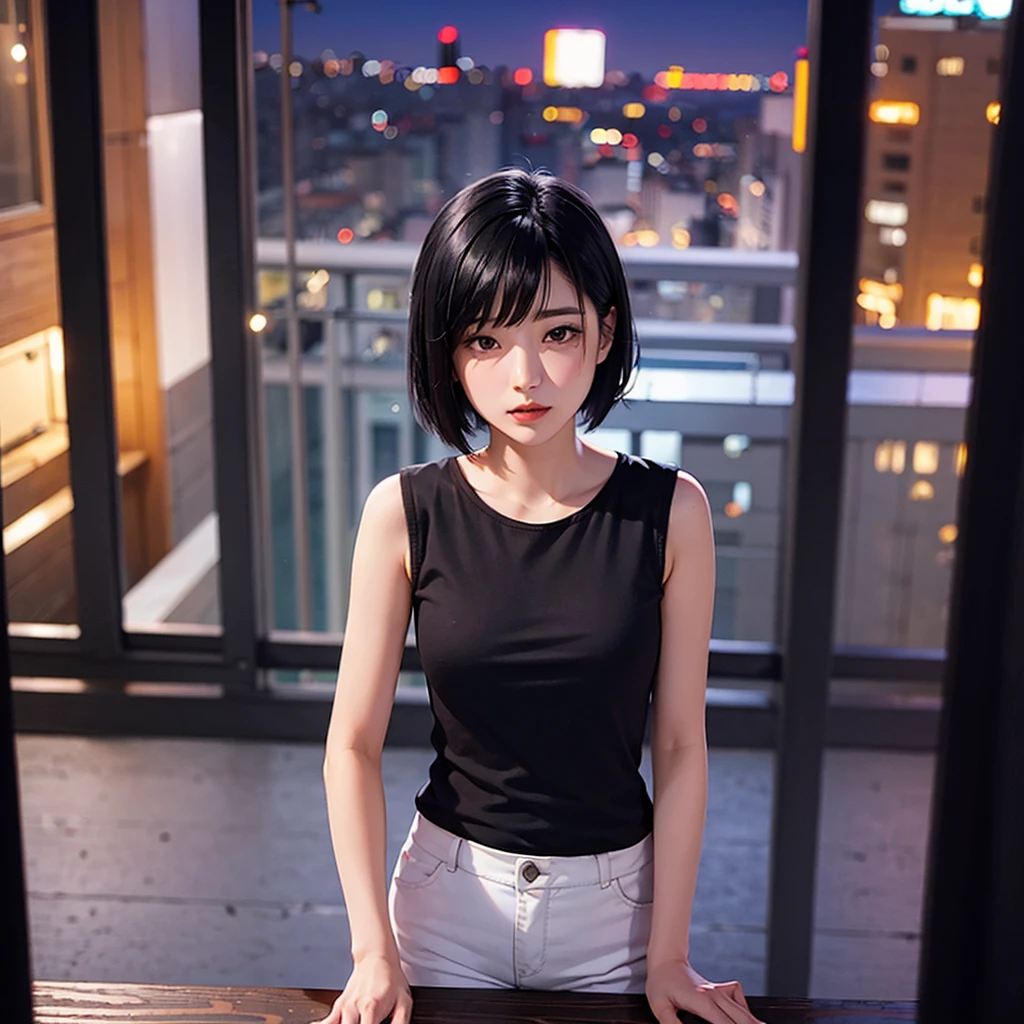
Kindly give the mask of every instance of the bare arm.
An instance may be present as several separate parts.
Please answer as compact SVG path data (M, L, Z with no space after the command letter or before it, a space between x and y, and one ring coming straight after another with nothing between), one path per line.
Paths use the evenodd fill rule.
M704 492L693 478L681 472L676 483L667 538L668 575L662 600L662 645L652 707L652 756L654 794L655 896L652 932L648 950L649 964L666 959L687 960L689 951L688 935L702 842L707 796L707 752L705 728L705 703L708 653L715 588L714 545L710 513Z
M398 475L382 480L366 498L353 555L349 609L336 690L326 744L323 770L332 842L351 928L353 961L357 964L370 957L399 962L387 912L385 799L381 771L381 752L393 702L410 613L411 589L405 566L408 555L408 543Z
M715 589L715 553L711 515L705 493L693 476L679 472L671 509L666 550L667 577L662 600L662 645L652 708L652 755L654 782L655 899L648 951L647 999L660 1024L677 1024L677 1009L689 1010L712 1024L760 1024L750 1012L739 982L710 983L689 964L689 931L706 814L708 772L705 714L708 657Z

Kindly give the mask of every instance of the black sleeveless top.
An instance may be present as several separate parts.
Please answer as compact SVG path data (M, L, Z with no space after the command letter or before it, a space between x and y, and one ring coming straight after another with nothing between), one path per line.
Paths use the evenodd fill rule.
M677 470L652 461L620 453L610 479L586 506L561 520L540 524L519 522L490 508L469 484L453 456L401 470L400 481L410 542L413 618L434 720L431 741L437 754L415 806L426 819L464 838L515 854L582 855L625 848L640 842L653 828L653 807L639 768L649 700L659 660L665 541Z

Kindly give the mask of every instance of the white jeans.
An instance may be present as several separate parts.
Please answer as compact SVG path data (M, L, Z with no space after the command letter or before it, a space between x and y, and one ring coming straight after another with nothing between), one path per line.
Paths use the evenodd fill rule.
M398 857L389 891L389 914L404 973L410 985L483 988L513 988L643 994L646 980L646 954L653 904L653 835L626 849L585 856L527 856L507 853L458 837L416 813L407 838Z

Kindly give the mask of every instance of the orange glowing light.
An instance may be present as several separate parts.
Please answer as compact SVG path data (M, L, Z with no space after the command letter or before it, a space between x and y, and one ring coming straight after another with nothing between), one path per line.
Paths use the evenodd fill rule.
M742 515L743 510L741 505L737 502L731 501L725 505L724 510L725 514L730 518L736 518Z
M353 229L345 227L339 230L337 234L338 243L345 244L352 242L355 236Z
M454 84L458 82L460 73L460 69L455 66L443 66L438 69L438 84Z
M514 71L513 79L516 85L521 86L527 86L533 81L533 73L531 69L527 68L519 68Z
M807 141L808 107L809 99L809 63L807 59L801 58L796 61L795 68L795 83L793 109L792 147L795 152L801 153L805 152ZM785 75L780 71L776 76L772 76L771 85L773 91L783 91L788 83L782 84L780 88L776 89L776 77Z
M872 102L869 108L869 117L873 123L914 125L918 123L920 118L920 109L917 103L901 101L900 102L879 100Z
M693 131L699 134L707 131L708 124L705 119L698 117L692 123Z

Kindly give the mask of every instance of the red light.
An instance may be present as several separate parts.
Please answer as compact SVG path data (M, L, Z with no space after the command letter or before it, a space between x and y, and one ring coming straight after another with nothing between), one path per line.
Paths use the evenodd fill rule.
M599 154L603 157L608 158L614 157L615 153L614 148L609 144L606 143L599 146L598 149Z
M642 98L649 103L657 103L664 102L668 99L668 94L667 90L656 84L648 84L642 91Z
M632 149L637 147L639 143L637 136L632 133L625 133L622 138L622 146L627 149Z
M533 72L528 68L519 68L514 71L513 79L516 85L523 86L529 85L533 79Z
M658 127L657 132L660 138L665 139L669 139L672 134L671 126L662 124Z
M788 88L789 82L788 75L784 72L779 71L775 73L770 77L769 82L770 89L774 92L783 92Z
M808 59L809 51L807 47L799 47L796 52L796 59Z
M458 83L460 71L458 67L454 66L445 66L438 69L438 78L437 80L439 84L453 84Z
M707 131L707 122L702 118L697 118L693 121L692 126L693 130L697 133L702 133Z
M349 244L354 238L354 233L352 229L346 227L339 230L337 237L340 244Z
M450 26L444 26L438 33L438 40L443 44L450 44L455 42L459 36L456 27Z

